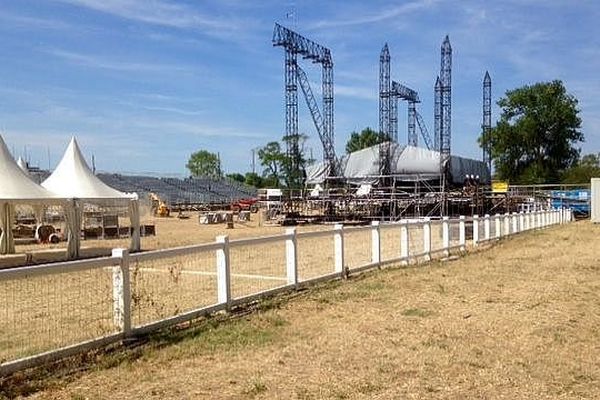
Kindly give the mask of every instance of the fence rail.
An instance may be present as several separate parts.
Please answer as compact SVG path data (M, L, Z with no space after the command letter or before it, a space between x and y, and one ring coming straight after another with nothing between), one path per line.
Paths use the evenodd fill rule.
M140 335L171 325L201 317L283 291L288 291L317 282L336 279L391 263L425 262L439 256L446 257L510 235L572 221L572 212L566 208L553 210L442 219L402 220L398 222L358 227L335 225L333 229L298 233L294 227L280 235L233 240L221 235L212 243L131 254L126 249L114 249L111 257L0 270L0 377L19 370Z

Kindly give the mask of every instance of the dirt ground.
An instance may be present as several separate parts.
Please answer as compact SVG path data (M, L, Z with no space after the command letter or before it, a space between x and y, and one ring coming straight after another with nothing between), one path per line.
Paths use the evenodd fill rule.
M251 220L247 222L240 222L235 219L234 229L227 229L224 223L211 225L199 224L197 212L188 212L189 219L179 219L175 217L164 218L147 215L141 217L141 223L155 225L156 235L141 237L142 250L150 250L205 243L214 241L217 235L229 235L231 239L271 235L285 232L285 227L270 224L261 220L259 213L251 214ZM55 262L65 260L66 242L62 242L58 244L16 244L16 254L0 256L0 269L34 263ZM111 254L113 248L122 247L129 248L130 238L122 239L97 239L81 241L81 253L82 257L106 256ZM330 229L330 226L318 225L298 227L299 230L305 230ZM128 225L128 221L123 221L124 225Z
M491 248L454 261L407 268L391 268L344 281L327 284L293 296L264 302L257 313L217 323L213 320L205 321L188 330L155 338L145 345L117 354L99 356L89 369L65 375L58 373L39 382L27 381L26 385L42 388L32 397L42 399L247 399L466 399L594 399L600 396L600 258L599 245L600 227L585 221L512 237Z

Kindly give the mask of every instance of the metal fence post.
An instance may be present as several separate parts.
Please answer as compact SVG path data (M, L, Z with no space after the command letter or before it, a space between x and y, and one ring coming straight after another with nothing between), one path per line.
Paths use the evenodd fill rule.
M372 249L371 252L371 259L372 263L376 264L380 264L381 258L381 253L380 230L380 225L379 221L372 221L371 234Z
M220 248L216 250L217 276L218 300L218 304L226 304L226 308L229 309L231 305L231 280L229 242L229 237L226 235L221 235L216 238L217 243L221 244Z
M427 261L431 260L431 224L430 219L431 218L427 217L424 222L423 225L423 248L424 256Z
M404 259L403 263L409 264L409 233L408 231L409 227L408 220L404 219L405 220L401 220L400 227L400 256Z
M466 231L465 222L465 217L466 216L463 215L459 216L459 249L461 252L466 250L466 234L465 229Z
M298 285L297 255L297 235L296 228L288 228L285 233L292 236L286 240L286 267L287 283L289 284Z
M484 238L486 241L490 240L490 216L489 214L485 214L484 219Z
M335 272L343 275L341 276L345 276L344 271L344 245L343 224L336 224L334 227L334 248L335 268Z
M444 252L444 257L448 257L450 253L449 248L450 238L449 233L449 217L445 216L442 219L442 244Z
M129 266L129 253L128 249L120 248L112 249L112 257L119 259L119 265L113 268L113 320L115 325L123 332L125 337L129 336L131 329L131 292Z
M473 215L472 224L472 233L473 231L472 239L473 245L477 246L479 241L479 216L477 215Z

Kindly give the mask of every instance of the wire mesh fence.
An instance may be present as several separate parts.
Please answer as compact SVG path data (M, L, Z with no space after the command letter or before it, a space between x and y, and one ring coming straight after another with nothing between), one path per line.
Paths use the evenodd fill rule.
M8 363L14 366L25 357L57 354L67 346L82 348L84 342L101 338L115 340L136 332L153 329L158 325L191 318L207 310L225 309L235 300L273 289L287 288L295 276L302 282L339 272L342 261L340 250L344 249L344 262L349 269L378 265L378 253L384 261L407 255L403 247L408 240L409 256L420 257L427 250L425 234L429 228L432 253L467 244L472 245L473 227L477 226L478 238L484 239L488 229L490 239L523 231L529 225L530 229L571 220L570 215L546 214L519 214L482 217L478 220L460 219L408 222L299 233L294 230L278 236L228 241L227 237L219 237L215 243L132 254L115 250L113 258L101 258L0 271L0 355L0 374ZM119 291L120 285L129 289ZM130 317L132 329L127 325Z
M132 325L137 326L180 314L184 312L217 303L217 285L216 258L214 250L201 250L181 255L170 255L166 254L150 259L147 254L142 257L135 255L131 256L130 266Z
M381 260L384 261L395 259L401 256L401 231L400 224L385 224L380 226L380 238Z
M112 267L105 267L45 275L24 275L18 279L0 280L0 335L0 363L9 360L29 356L117 332L119 328L114 324Z
M240 245L231 245L229 250L230 260L231 284L232 296L234 299L282 286L287 285L286 264L286 245L285 240L280 238L276 241L255 244L251 243Z
M331 231L315 237L310 237L299 235L297 239L297 257L298 279L302 281L321 276L334 272L335 261L334 256L334 237Z
M346 266L350 269L362 266L372 262L372 238L371 227L352 227L344 230L344 258Z

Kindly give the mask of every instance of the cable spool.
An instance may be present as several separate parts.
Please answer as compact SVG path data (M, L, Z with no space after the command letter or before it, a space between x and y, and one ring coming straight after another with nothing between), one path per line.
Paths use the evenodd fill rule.
M57 244L60 242L60 238L58 234L54 233L51 233L48 238L48 242L53 244Z

